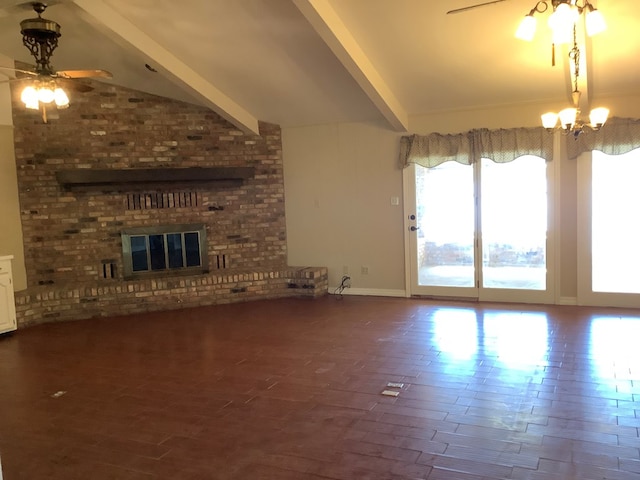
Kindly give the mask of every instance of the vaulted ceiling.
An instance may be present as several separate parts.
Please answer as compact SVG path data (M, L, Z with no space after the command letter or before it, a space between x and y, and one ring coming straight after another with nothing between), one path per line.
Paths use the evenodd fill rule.
M513 38L519 20L535 6L535 0L507 0L448 16L447 11L483 2L476 0L51 0L44 16L62 25L60 43L51 60L55 69L104 69L113 73L114 84L210 107L244 130L256 131L259 119L287 127L338 122L384 122L388 128L405 132L411 115L548 101L566 102L570 87L565 50L558 49L556 67L551 67L551 41L546 24L547 14L539 15L537 36L531 44ZM638 93L640 77L640 3L636 0L591 0L605 16L609 29L586 43L583 54L588 85L582 87L592 99ZM0 52L11 66L11 60L34 63L22 42L19 21L35 16L28 1L0 0Z

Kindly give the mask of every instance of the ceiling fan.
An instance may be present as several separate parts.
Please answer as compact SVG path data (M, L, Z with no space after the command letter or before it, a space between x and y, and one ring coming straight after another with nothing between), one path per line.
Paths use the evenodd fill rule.
M464 7L451 10L445 13L450 14L460 13L480 7L503 2L507 0L493 0L491 1L485 2Z
M20 22L23 43L35 60L36 64L32 70L4 67L0 67L23 75L19 78L11 80L22 80L29 77L33 78L33 84L26 87L22 94L22 100L27 108L38 109L42 108L43 118L46 124L46 105L53 103L59 108L66 108L69 103L68 97L59 85L70 79L93 78L112 78L112 74L105 70L96 69L90 70L54 70L50 62L51 57L58 44L58 39L61 35L60 31L61 27L57 22L41 17L47 7L47 3L33 2L32 7L38 17L26 19ZM69 89L74 89L78 91L88 91L93 89L87 85L81 84L69 85Z

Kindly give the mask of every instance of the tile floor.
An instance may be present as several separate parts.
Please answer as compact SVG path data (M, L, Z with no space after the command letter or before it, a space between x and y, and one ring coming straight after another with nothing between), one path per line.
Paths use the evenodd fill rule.
M0 339L0 451L4 480L34 479L191 479L408 479L453 480L508 479L640 479L640 311L460 303L443 304L427 300L328 296L320 299L288 299L37 326ZM399 395L381 394L386 389Z

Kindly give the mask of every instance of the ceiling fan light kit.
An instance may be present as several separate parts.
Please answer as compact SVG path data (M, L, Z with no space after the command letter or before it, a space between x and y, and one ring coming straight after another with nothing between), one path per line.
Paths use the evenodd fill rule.
M532 41L535 35L537 24L537 22L533 15L535 9L528 14L524 17L515 33L516 38L526 41Z
M588 11L585 18L587 35L592 36L596 35L606 30L607 26L603 16L601 12L593 7L591 4L587 4Z
M53 78L45 79L52 76L54 72L50 64L50 59L58 44L58 39L61 35L60 31L61 27L57 22L43 18L41 14L46 10L46 4L34 2L33 7L39 17L22 20L20 24L24 44L36 61L36 73L38 77L31 84L26 86L22 92L21 99L27 109L39 110L42 104L46 105L55 102L56 107L65 108L69 106L69 98L62 88L58 86Z
M70 102L67 94L56 79L92 78L90 77L109 78L113 77L109 72L102 70L79 70L55 71L50 64L50 60L57 46L61 28L57 22L41 17L48 6L44 3L36 2L32 4L33 10L37 13L38 17L23 20L20 24L23 42L36 62L35 72L19 70L21 72L35 76L32 82L24 88L21 94L21 100L27 109L42 110L43 122L47 122L46 111L47 106L54 105L59 109L67 108Z
M21 97L21 101L25 104L26 108L37 110L40 108L40 103L46 104L55 103L56 107L60 109L69 107L69 99L65 91L61 88L55 85L54 81L52 85L44 85L40 82L36 81L34 86L29 84L22 92Z
M535 36L537 25L535 14L541 14L549 10L550 5L552 10L548 20L548 25L551 29L553 33L553 40L554 44L563 44L571 42L572 27L578 20L583 13L585 17L587 35L592 36L596 35L606 29L606 23L600 11L593 6L588 0L584 0L581 2L577 0L544 0L537 3L522 20L516 32L515 36L520 39L527 41L532 41Z

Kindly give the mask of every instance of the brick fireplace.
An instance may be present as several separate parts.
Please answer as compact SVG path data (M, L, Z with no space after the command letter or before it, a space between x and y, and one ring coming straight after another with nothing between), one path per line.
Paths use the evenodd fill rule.
M208 109L93 81L93 92L73 94L72 106L44 124L39 114L24 109L14 94L15 147L28 288L16 294L18 324L22 326L48 321L95 317L295 295L314 296L327 293L327 269L287 266L283 171L280 129L276 124L260 123L260 136L243 133ZM206 233L207 272L162 272L132 279L124 278L122 231L203 223Z

